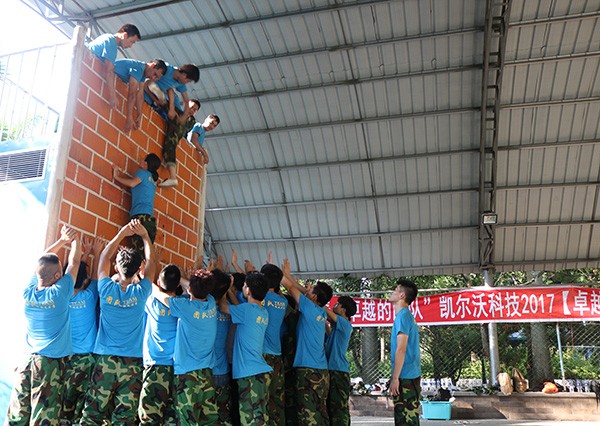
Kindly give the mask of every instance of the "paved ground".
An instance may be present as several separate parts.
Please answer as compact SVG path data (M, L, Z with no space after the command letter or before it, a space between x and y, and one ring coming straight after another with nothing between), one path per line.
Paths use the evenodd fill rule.
M450 426L459 425L468 426L472 425L489 426L539 426L598 426L599 422L554 421L542 420L544 421L506 420L494 419L492 420L421 420L421 426ZM373 417L352 417L351 422L352 426L365 426L394 425L393 418Z

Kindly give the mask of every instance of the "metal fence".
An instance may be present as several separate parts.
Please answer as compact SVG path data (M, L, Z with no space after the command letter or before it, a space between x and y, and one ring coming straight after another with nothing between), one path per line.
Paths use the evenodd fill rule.
M66 97L66 91L68 82L71 50L67 44L45 47L0 56L0 141L28 138L49 134L56 132L59 121L59 112L63 108Z
M564 385L566 391L589 392L591 380L600 379L600 322L564 322L560 323L498 323L500 371L512 372L512 368L518 368L528 379L541 364L551 364L552 377L546 377ZM482 385L489 383L489 356L487 344L487 326L478 325L419 326L421 342L422 387L424 392L432 392L441 386L455 390L466 390L483 391ZM353 330L347 355L356 393L376 393L385 389L391 373L390 354L390 341L391 327L364 327Z

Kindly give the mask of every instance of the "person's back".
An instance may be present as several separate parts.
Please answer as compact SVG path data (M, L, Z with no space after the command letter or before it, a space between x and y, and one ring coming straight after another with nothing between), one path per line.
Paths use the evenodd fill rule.
M242 291L248 302L236 305L230 305L225 302L221 304L222 309L229 311L231 315L232 323L237 324L234 345L232 376L237 382L239 397L239 413L242 424L265 425L269 420L269 414L267 406L268 394L268 385L272 368L268 365L263 356L264 338L269 321L269 313L262 303L268 291L267 281L262 273L253 272L248 274Z
M138 413L141 425L168 424L176 421L174 397L175 396L173 359L175 346L178 318L171 315L169 307L151 295L145 306L146 320L143 348L143 360L144 368ZM177 266L171 264L166 266L161 271L156 286L161 292L171 297L175 297L181 290L180 284L181 274ZM160 398L155 397L160 394Z
M62 402L60 398L63 386L62 377L65 359L72 351L71 328L69 306L69 301L74 288L74 282L80 262L81 248L75 231L63 225L60 239L46 249L46 253L38 259L35 275L23 291L24 310L26 321L26 338L28 354L17 370L18 379L12 392L7 417L7 424L41 424L46 421L57 425L60 420ZM63 276L61 264L57 254L64 245L71 241L71 251L69 255L69 264Z
M137 411L142 379L142 344L144 336L145 312L145 304L151 292L155 266L153 246L146 230L139 221L134 219L124 226L108 244L100 256L98 271L98 289L100 304L100 318L98 332L94 348L96 360L80 424L84 426L100 424L104 420L109 419L114 424L128 424L137 420ZM120 248L120 243L123 239L137 234L143 239L144 253L131 248ZM116 254L117 281L113 280L111 274L112 258ZM142 258L147 259L142 269ZM144 278L138 281L139 274L143 274Z
M266 330L263 351L264 357L266 361L273 370L269 387L269 402L268 407L270 422L273 424L281 424L285 423L285 379L282 352L282 333L283 322L288 305L287 299L279 293L281 281L283 274L280 268L273 264L267 263L261 269L267 280L269 288L264 300L264 305L269 314L269 323Z
M185 297L166 297L155 290L153 294L163 303L170 307L171 315L178 318L177 330L174 353L174 368L177 399L177 414L181 425L213 425L217 419L217 410L215 400L215 389L212 377L212 370L215 360L214 348L217 330L217 314L216 303L210 292L214 286L214 278L210 272L205 270L198 270L190 278L188 293Z
M331 325L331 331L327 337L326 344L326 351L330 380L329 393L327 403L330 424L345 426L350 426L349 399L351 387L350 380L350 372L349 363L346 356L352 332L352 325L349 319L356 313L357 307L356 302L351 298L347 296L340 296L333 308L333 310L326 307L327 315Z
M144 319L145 304L151 292L151 283L146 277L137 283L129 284L124 291L121 287L121 283L113 281L111 277L103 277L98 282L98 289L100 300L100 318L98 332L94 353L101 355L109 355L142 358L142 347L144 332Z

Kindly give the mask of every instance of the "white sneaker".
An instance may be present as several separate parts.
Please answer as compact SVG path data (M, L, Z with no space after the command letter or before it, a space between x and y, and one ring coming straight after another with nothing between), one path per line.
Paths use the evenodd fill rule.
M175 179L169 178L157 185L160 187L165 188L167 188L174 187L178 185L178 181L175 177Z
M156 82L153 81L148 84L148 89L158 98L159 102L164 103L166 100L166 96L164 92L160 89Z

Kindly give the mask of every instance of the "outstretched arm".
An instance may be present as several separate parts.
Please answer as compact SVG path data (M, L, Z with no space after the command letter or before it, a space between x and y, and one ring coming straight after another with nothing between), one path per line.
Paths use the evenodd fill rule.
M139 220L133 219L130 223L134 233L138 235L143 239L144 247L144 254L146 259L144 273L144 278L146 278L152 282L154 281L155 267L155 252L151 241L148 233L146 229Z
M65 225L63 225L61 229L61 234L58 240L48 247L46 248L45 253L51 253L57 254L63 246L73 240L76 236L76 231Z
M106 81L108 93L108 103L111 108L115 108L117 104L117 101L115 85L115 81L114 64L110 60L104 59L104 77Z
M94 260L92 264L92 267L90 275L92 280L97 280L98 278L99 262L100 256L106 244L101 238L95 237L92 244L92 251L94 256Z
M282 283L288 292L294 299L299 304L300 295L302 294L307 290L301 291L301 287L293 277L291 274L291 269L289 259L285 258L282 266L283 276Z
M237 261L237 254L234 248L232 251L231 264L236 271L236 272L241 273L245 273L238 264Z
M112 164L113 170L113 176L116 181L127 187L132 188L138 185L141 181L140 177L133 176L135 177L130 177L124 174L122 170L114 163Z
M134 119L133 115L136 105L139 82L135 78L130 76L129 81L127 100L126 113L126 121L124 129L125 132L129 132L134 126Z
M98 278L100 279L111 276L110 274L111 260L118 250L120 241L125 237L133 235L134 233L130 222L121 228L112 240L109 242L101 253L98 265Z
M74 283L77 278L80 263L81 259L81 242L79 238L76 237L71 240L71 249L68 260L68 265L65 271L65 275L71 275Z
M191 141L194 146L199 153L203 156L204 164L204 165L208 164L209 160L208 154L207 152L198 141L198 133L194 132L193 132L191 137Z
M325 305L323 308L326 310L327 316L330 322L337 322L337 314L335 314L335 312Z

